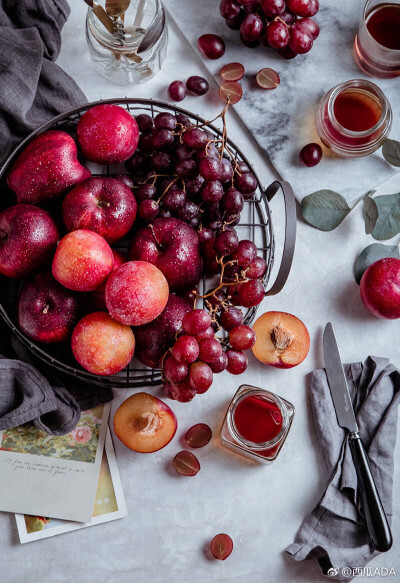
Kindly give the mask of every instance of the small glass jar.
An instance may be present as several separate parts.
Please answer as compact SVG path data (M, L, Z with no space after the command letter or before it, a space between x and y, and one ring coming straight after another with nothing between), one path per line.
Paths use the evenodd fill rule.
M343 157L359 157L368 155L377 150L388 136L392 123L392 110L389 102L381 89L372 82L360 79L348 81L334 87L323 97L318 106L316 114L316 128L322 142L336 154ZM356 131L349 129L339 122L335 114L335 101L347 94L352 95L360 99L369 100L378 107L381 114L374 125L362 131ZM361 115L361 109L354 108L354 116Z
M136 6L133 1L124 16L124 21L121 29L117 29L118 33L114 35L109 32L95 15L92 8L88 8L86 23L86 37L90 55L95 68L102 76L120 85L137 84L147 81L156 75L160 70L166 58L168 39L168 33L166 20L160 36L153 45L140 55L136 52L147 30L154 18L163 8L160 0L148 0L139 25L134 27Z
M291 426L294 414L294 406L284 399L266 390L252 386L246 385L242 385L235 394L228 408L220 433L220 438L223 445L228 448L244 456L262 463L270 463L276 459L285 441ZM240 432L238 428L238 421L237 414L246 399L253 399L253 406L257 407L256 403L259 401L260 407L266 406L271 407L277 412L279 411L279 432L267 441L258 442L249 440L249 435L244 436L245 431ZM255 435L254 431L261 430L260 435L264 432L262 427L254 427L254 416L250 414L248 421L252 424L249 434ZM260 421L264 416L264 412L260 412ZM240 425L243 426L244 421L242 416Z
M377 36L382 43L395 40L397 32L395 25L399 26L400 0L390 0L388 3L381 0L368 0L365 5L358 32L355 38L354 47L354 56L356 63L361 70L375 77L382 78L392 78L400 75L400 50L394 46L398 47L398 40L392 45L386 46L377 41L371 32L370 28L374 19L377 17L382 21L379 32L381 36ZM385 27L384 21L391 27L390 31ZM385 34L387 30L394 39ZM386 11L385 15L382 11Z

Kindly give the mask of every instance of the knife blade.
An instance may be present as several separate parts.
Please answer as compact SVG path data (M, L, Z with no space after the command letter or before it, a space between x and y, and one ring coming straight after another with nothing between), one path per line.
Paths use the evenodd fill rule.
M370 467L368 457L362 441L358 432L358 428L350 396L349 391L332 325L328 323L325 328L323 336L323 351L326 371L329 387L336 413L338 425L349 431L348 441L357 475L359 493L364 512L371 544L377 551L386 552L391 548L393 542L390 528L387 519Z
M354 413L346 380L332 324L328 323L325 328L323 336L323 351L326 371L331 394L334 405L339 426L353 432L357 432L358 428Z

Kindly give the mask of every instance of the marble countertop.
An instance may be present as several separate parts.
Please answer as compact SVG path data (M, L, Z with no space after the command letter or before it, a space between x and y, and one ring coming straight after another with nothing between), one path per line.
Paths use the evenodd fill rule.
M278 296L265 299L259 311L280 310L294 313L305 322L311 334L310 355L300 366L290 370L278 370L262 365L251 356L248 371L239 378L225 373L218 375L211 389L188 404L172 403L179 424L176 438L165 448L155 455L134 454L114 438L118 463L129 512L128 518L24 545L19 544L14 516L0 513L0 582L5 583L69 583L76 581L87 583L208 583L214 581L230 583L316 583L324 580L315 562L295 563L284 552L304 518L317 502L323 491L321 464L304 378L308 372L323 365L321 338L323 327L328 320L333 321L344 361L358 361L370 354L388 356L395 365L400 366L399 321L380 321L371 316L362 305L352 272L355 257L372 239L363 234L362 210L357 208L335 232L320 233L299 220L296 254L288 283ZM219 443L218 434L226 408L238 385L244 383L268 388L295 404L296 414L291 432L277 461L268 466L257 465L226 450ZM63 46L58 62L79 84L90 100L112 97L149 97L166 99L166 88L173 79L204 73L204 64L198 60L179 31L171 25L168 56L163 70L149 83L136 87L119 87L100 77L91 67L84 39L85 3L73 2L71 16L63 32ZM182 439L187 429L197 422L207 422L215 432L212 443L197 452L202 468L196 478L183 478L171 471L171 459L184 445ZM229 116L229 133L250 156L265 185L274 179L274 174L236 115ZM209 541L219 532L229 533L234 542L234 550L227 562L211 561L206 551ZM205 98L188 98L181 105L209 118L221 108L213 87ZM390 551L375 558L371 565L395 568L400 578L399 542ZM277 242L276 272L282 240L283 211L281 201L273 200L272 209ZM400 499L395 488L393 530L395 542L400 540ZM132 391L116 391L111 414ZM400 481L400 464L397 464L394 484ZM400 444L398 440L395 456L399 459ZM160 388L150 390L161 397Z

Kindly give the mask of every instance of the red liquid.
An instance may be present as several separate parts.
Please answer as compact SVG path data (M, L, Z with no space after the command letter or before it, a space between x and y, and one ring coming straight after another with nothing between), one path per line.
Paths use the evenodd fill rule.
M237 430L244 439L253 443L260 444L271 441L280 433L282 426L282 413L277 405L258 396L250 396L241 400L236 407L234 414L234 421Z
M370 129L376 125L380 118L382 113L382 107L380 101L373 95L365 90L353 89L349 89L341 92L336 98L333 105L334 114L336 119L342 127L352 131L359 132L365 131Z
M400 50L400 4L382 3L373 8L367 15L366 20L366 25L369 32L374 39L381 45L389 49Z

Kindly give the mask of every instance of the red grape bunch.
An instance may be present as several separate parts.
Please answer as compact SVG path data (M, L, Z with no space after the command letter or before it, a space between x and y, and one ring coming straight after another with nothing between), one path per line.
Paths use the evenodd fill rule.
M319 36L319 27L316 21L312 18L319 10L319 0L220 0L220 12L229 28L240 31L240 37L243 44L249 48L257 47L260 43L268 47L274 48L284 59L291 59L300 54L304 54L310 51L314 40Z
M244 317L239 307L250 308L259 305L264 297L264 281L267 271L266 261L257 255L257 246L251 240L240 240L234 227L238 224L245 202L254 198L259 183L247 164L236 159L227 144L225 114L228 104L220 115L224 125L220 138L212 134L205 124L201 126L192 125L185 115L162 112L153 117L142 113L136 118L140 131L139 148L125 164L133 182L133 186L138 205L138 214L142 223L151 224L156 217L172 217L188 223L197 233L205 276L219 276L217 285L202 296L197 288L175 292L192 303L194 309L185 315L174 343L165 353L162 363L163 386L167 397L183 402L190 401L198 393L206 393L213 381L213 375L226 370L233 374L240 374L247 369L247 357L244 352L255 344L255 332L244 324ZM196 303L203 299L204 308L196 309Z

